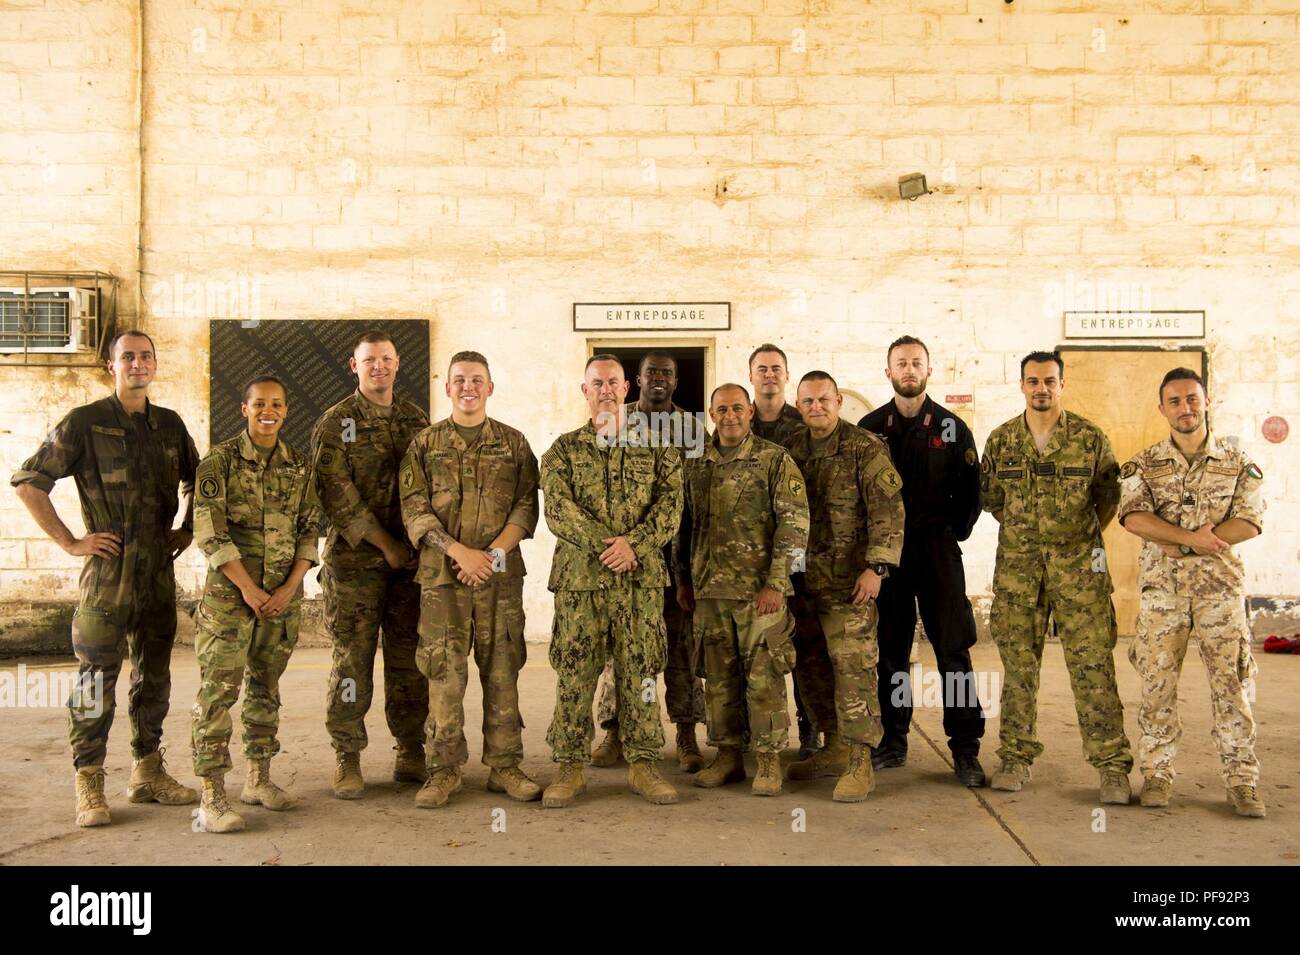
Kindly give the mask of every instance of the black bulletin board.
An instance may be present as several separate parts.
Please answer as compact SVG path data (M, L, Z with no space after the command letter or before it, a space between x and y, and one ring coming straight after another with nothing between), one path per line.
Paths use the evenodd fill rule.
M240 409L243 386L252 378L269 373L286 382L290 411L281 438L303 453L307 453L312 426L323 412L355 390L356 378L347 365L353 343L364 332L371 329L386 331L393 338L401 360L396 387L397 394L430 411L430 371L429 320L420 319L380 320L264 320L254 324L235 319L210 321L210 447L236 435L246 427Z

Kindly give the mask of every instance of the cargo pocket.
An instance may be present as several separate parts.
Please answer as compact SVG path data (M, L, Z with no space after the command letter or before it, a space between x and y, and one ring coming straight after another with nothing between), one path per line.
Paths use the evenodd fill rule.
M446 677L448 629L445 624L437 624L421 629L415 659L417 668L429 681L440 681Z
M525 636L525 618L522 608L512 608L506 611L506 630L514 661L514 669L516 673L524 667L527 659L527 648Z
M125 645L125 629L119 625L111 612L102 608L82 606L75 609L72 621L72 650L79 660L99 667L110 666L122 660Z
M764 641L772 660L775 671L783 675L793 672L796 658L793 636L795 622L793 616L787 608L782 612L780 621L774 623L764 634Z

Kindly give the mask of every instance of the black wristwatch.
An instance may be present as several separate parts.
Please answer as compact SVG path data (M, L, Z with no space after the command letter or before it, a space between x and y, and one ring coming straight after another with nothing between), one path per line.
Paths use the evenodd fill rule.
M889 569L890 565L882 562L872 564L868 565L868 569L872 570L877 576L883 579L887 577L889 573Z

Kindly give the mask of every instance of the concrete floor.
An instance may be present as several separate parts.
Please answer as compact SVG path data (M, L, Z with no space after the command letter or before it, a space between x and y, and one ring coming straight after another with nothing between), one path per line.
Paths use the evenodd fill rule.
M1095 773L1083 760L1060 646L1048 645L1042 683L1039 726L1046 747L1029 788L1019 794L965 790L949 775L939 709L917 709L908 766L878 773L878 789L866 803L847 806L830 801L834 780L787 784L783 795L765 800L748 795L748 783L709 791L692 787L670 758L661 765L683 796L677 806L653 807L627 792L625 768L588 771L589 794L565 811L518 804L484 790L487 769L477 762L479 734L472 731L465 789L444 810L416 810L414 785L391 783L391 745L378 697L369 717L372 742L362 761L369 784L365 799L346 803L330 796L331 754L323 727L323 694L330 658L326 650L302 649L295 656L282 684L286 710L275 777L302 796L302 806L288 814L241 806L249 828L241 834L218 836L191 832L191 808L129 804L124 796L130 767L123 689L107 767L112 827L80 831L74 824L72 775L62 706L6 709L0 722L0 864L492 864L535 863L617 864L1138 864L1295 865L1300 852L1300 770L1300 658L1259 654L1257 713L1266 820L1235 818L1226 802L1209 733L1210 711L1204 674L1195 651L1189 653L1180 694L1185 728L1174 802L1169 810L1109 807L1099 819ZM543 739L553 703L554 679L542 646L533 646L521 680L527 771L545 784L553 771ZM165 731L173 774L194 786L188 755L188 711L198 680L192 649L178 647L173 667L173 700ZM1129 733L1134 736L1138 684L1122 644L1116 656ZM995 648L982 644L975 649L975 668L1000 671ZM988 722L984 767L994 769L997 721ZM243 760L236 749L236 769L229 779L232 801L242 782ZM467 707L472 724L480 712L478 687L472 680ZM920 658L928 668L934 660L926 644ZM71 669L66 662L27 665ZM806 831L793 831L800 814Z

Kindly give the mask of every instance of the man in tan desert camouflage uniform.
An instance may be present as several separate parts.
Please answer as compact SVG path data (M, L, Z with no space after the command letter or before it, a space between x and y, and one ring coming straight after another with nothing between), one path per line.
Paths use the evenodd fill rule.
M1207 399L1200 376L1188 368L1169 371L1161 383L1159 411L1169 420L1171 435L1137 455L1121 469L1120 521L1127 530L1143 539L1140 569L1141 600L1137 631L1128 656L1141 676L1139 763L1145 780L1139 799L1144 807L1168 806L1174 773L1172 765L1181 731L1177 710L1177 684L1190 637L1195 634L1209 682L1214 715L1213 735L1221 756L1228 797L1238 815L1263 818L1266 809L1258 794L1259 764L1255 754L1256 729L1250 706L1251 688L1256 672L1245 609L1243 564L1232 545L1259 535L1263 526L1262 472L1244 452L1219 442L1207 428Z

